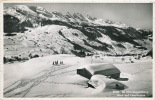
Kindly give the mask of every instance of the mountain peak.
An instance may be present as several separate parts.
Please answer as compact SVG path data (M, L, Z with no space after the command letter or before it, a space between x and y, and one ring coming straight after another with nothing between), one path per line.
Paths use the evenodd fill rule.
M70 49L67 48L69 47L64 47L68 51L76 54L76 51L81 50L85 50L89 52L93 50L105 52L116 52L116 53L120 52L125 53L123 52L129 53L133 50L138 51L141 49L146 50L152 46L150 45L152 41L151 36L152 38L152 32L147 31L143 30L137 30L134 28L130 27L125 24L121 22L117 22L106 19L97 18L89 16L85 17L81 14L80 13L76 13L70 14L72 13L68 12L65 14L60 13L62 12L54 11L51 14L42 7L34 6L17 5L12 7L6 8L4 8L4 32L6 33L21 32L26 32L27 27L31 27L33 31L38 30L35 32L28 32L31 33L36 33L37 36L40 31L41 30L42 30L40 34L44 35L48 34L47 40L51 38L51 44L55 43L57 46L57 42L52 39L56 37L58 38L57 40L66 40L60 43L64 42L68 43ZM48 48L46 44L45 45L49 51L49 47ZM59 38L60 36L62 38L60 39ZM37 43L37 40L34 42ZM63 47L63 43L61 46ZM58 48L56 47L56 49L60 49ZM52 48L56 46L51 47ZM42 27L37 27L40 26Z
M90 19L88 20L93 20L93 21L97 19L98 18L93 17L89 15L88 14L86 18Z

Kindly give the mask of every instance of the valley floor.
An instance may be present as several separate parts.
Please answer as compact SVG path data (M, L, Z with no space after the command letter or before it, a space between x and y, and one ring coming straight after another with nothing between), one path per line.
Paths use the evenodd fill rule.
M133 63L129 63L129 58L131 57L125 57L125 59L123 62L121 57L101 57L97 58L93 57L84 57L82 58L71 55L59 54L61 55L54 55L36 58L31 59L25 62L14 63L10 64L4 64L4 97L8 97L6 98L13 97L41 97L45 98L56 97L148 97L152 96L152 60L149 58L144 58L140 60L135 60L134 58L130 58L135 62ZM96 89L89 87L87 87L87 83L89 80L81 76L76 74L76 69L80 67L92 63L111 63L115 65L121 72L121 77L130 79L127 81L120 81L126 88L123 90L118 90L114 88L113 84L114 82L109 83L111 84L106 84L105 88L101 87ZM58 63L57 65L52 64L54 61L63 62L63 64Z

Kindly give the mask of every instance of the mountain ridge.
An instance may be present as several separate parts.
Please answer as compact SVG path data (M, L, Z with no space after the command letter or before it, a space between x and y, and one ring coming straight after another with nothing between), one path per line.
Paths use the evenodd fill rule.
M152 48L152 31L144 29L136 29L125 24L121 22L115 22L108 20L101 19L89 16L84 17L82 14L78 13L70 14L68 11L65 16L60 12L54 11L50 14L45 8L41 7L33 6L17 5L12 7L4 8L4 33L8 34L23 32L20 34L25 33L29 33L31 34L25 34L24 36L28 38L30 36L25 36L28 35L33 35L29 32L30 31L37 30L38 34L42 34L43 36L42 38L43 40L46 34L47 33L58 35L56 38L59 37L67 44L70 45L69 49L66 47L65 49L61 43L60 48L58 46L54 46L51 48L56 48L56 50L53 50L54 52L59 51L56 53L61 53L63 52L58 52L62 49L63 47L64 52L67 52L77 54L78 54L79 50L85 51L86 52L90 52L95 51L92 53L99 52L103 52L105 53L110 52L114 55L118 54L137 53L147 52L148 50ZM43 43L43 48L41 49L44 49L44 45L47 49L48 48L46 43ZM59 40L48 40L51 41L51 44ZM31 39L37 43L40 40L35 40ZM49 29L58 30L53 32L51 32L53 31ZM42 30L43 34L38 31L39 30ZM46 28L51 31L44 30ZM49 37L46 39L50 39L50 34ZM65 30L64 28L60 27L65 27ZM57 26L52 26L55 25ZM81 38L84 37L86 38Z
M52 19L50 18L54 19L54 17L64 18L68 18L68 19L64 19L68 21L69 18L71 19L71 18L77 21L77 19L85 21L89 22L87 21L93 21L93 20L97 19L97 22L92 22L99 25L105 24L109 24L109 25L111 24L122 25L123 28L123 26L126 27L128 26L121 22L116 22L116 23L112 21L108 20L100 19L93 17L92 19L92 17L88 15L87 16L87 17L84 17L83 15L79 13L75 13L71 14L68 12L65 14L67 15L63 15L62 13L55 11L54 11L51 13L50 13L44 8L37 6L32 6L18 5L14 5L16 6L5 8L4 9L4 15L7 14L12 15L11 12L10 12L6 9L10 9L18 11L17 12L17 13L22 11L22 14L33 16L36 17L36 16L42 18L40 17L42 16L37 15L39 16L36 15L39 14L45 14L46 18L48 15L48 19ZM18 18L17 15L16 17ZM26 16L28 17L30 16ZM24 12L26 13L23 13ZM89 19L88 17L89 16Z

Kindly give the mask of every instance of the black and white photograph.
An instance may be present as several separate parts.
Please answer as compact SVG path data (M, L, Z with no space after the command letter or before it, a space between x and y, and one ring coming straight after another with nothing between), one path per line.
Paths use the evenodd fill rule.
M61 98L68 97L66 98L84 97L88 98L93 97L105 97L112 98L116 97L121 98L153 98L153 3L3 3L3 71L3 98Z

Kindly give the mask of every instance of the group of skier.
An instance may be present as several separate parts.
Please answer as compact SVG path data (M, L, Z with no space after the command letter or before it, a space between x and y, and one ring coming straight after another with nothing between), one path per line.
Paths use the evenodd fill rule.
M61 64L59 65L63 64L63 61L60 61L56 60L58 61L53 61L53 65L58 65Z

